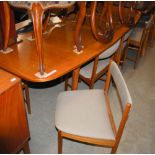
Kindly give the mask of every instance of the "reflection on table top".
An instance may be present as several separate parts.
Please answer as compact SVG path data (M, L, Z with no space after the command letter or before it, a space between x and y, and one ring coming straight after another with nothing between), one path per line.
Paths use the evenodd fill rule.
M30 41L26 38L32 34L28 34L20 35L19 38L23 39L23 42L12 46L13 52L8 54L4 54L0 53L0 67L22 78L22 79L34 82L43 82L53 80L79 67L83 64L95 57L105 50L109 47L126 33L130 29L124 26L119 27L115 33L112 41L107 44L103 44L95 40L91 32L90 26L86 24L83 25L82 32L82 41L84 46L83 53L79 54L74 53L73 50L74 43L73 42L73 33L75 29L75 22L68 21L60 27L56 28L48 33L43 35L43 41L44 59L45 69L46 73L54 73L45 78L39 78L34 75L38 72L38 60L36 48L35 41ZM137 21L140 17L140 12L135 16Z

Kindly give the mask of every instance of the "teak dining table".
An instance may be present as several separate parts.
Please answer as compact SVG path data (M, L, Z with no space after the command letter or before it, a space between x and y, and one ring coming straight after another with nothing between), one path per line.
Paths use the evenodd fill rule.
M75 29L75 22L69 20L59 24L61 26L54 29L49 29L49 33L43 34L43 40L44 62L44 66L46 70L46 75L40 78L36 76L38 72L38 58L36 46L34 41L30 41L26 38L33 34L29 33L21 34L18 37L24 41L13 45L10 47L14 50L10 53L6 54L0 52L0 68L1 68L21 78L21 79L33 82L44 82L53 80L58 78L72 71L73 71L72 78L72 90L77 89L78 85L78 79L80 67L87 62L97 56L108 48L113 44L119 39L124 36L124 34L128 32L130 28L122 25L115 31L113 39L108 43L103 43L96 41L92 34L91 29L89 22L83 24L81 33L82 35L82 39L83 49L82 53L78 54L74 52L73 53L74 45L73 37ZM140 17L140 12L136 12L135 18L136 24Z

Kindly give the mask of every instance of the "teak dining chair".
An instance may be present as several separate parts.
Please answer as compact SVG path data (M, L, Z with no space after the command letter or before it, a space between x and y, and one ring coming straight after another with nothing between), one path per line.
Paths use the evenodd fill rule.
M144 55L146 46L148 39L148 37L150 29L151 26L153 21L153 17L151 15L151 19L150 17L149 21L145 22L144 26L140 27L140 25L138 28L138 26L134 28L130 36L128 45L128 49L132 50L133 52L133 49L136 53L136 55L134 58L132 55L132 57L127 56L129 51L130 50L126 50L125 52L124 61L127 59L129 59L129 60L134 62L134 69L136 69L138 61L140 57L140 56Z
M119 48L121 44L121 39L120 39L109 48L102 53L90 62L84 66L80 69L80 74L79 79L83 81L88 85L90 89L93 89L94 85L94 84L97 80L101 78L102 74L103 75L107 72L109 63L110 63L110 59L114 59L114 54L118 53L117 58L120 53L121 48ZM65 80L65 90L68 90L68 80L69 79ZM119 64L119 57L117 61Z
M111 147L112 149L111 153L115 153L119 144L130 110L132 104L132 100L125 82L121 73L117 65L114 61L111 61L107 75L104 91L101 89L83 90L71 91L67 91L60 93L57 99L55 118L55 124L58 131L58 153L62 153L62 142L63 138L66 138L75 140L88 143L102 146ZM112 111L109 100L108 92L111 79L111 75L117 88L122 105L122 111L123 111L121 120L118 128L116 127Z

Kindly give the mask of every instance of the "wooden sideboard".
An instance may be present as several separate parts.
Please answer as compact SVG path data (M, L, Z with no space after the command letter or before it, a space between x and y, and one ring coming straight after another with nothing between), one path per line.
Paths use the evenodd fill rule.
M22 93L21 80L15 76L0 69L0 153L16 153L23 149L24 153L30 153L29 148L28 141L30 137L29 129L28 124L26 113L24 105L23 95Z

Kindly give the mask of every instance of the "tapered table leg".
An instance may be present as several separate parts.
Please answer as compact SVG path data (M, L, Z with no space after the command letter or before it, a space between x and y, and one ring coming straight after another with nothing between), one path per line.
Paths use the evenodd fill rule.
M37 49L39 62L39 71L41 75L43 75L45 70L44 65L44 56L42 42L42 20L44 12L44 10L41 5L40 3L33 3L32 8L30 11L32 17L33 23L34 32Z
M76 26L76 28L74 36L75 48L75 52L77 53L81 53L82 49L81 36L81 30L83 22L85 18L86 12L86 2L79 2L80 12L79 10L78 18Z
M4 36L4 50L6 50L8 46L9 39L10 29L10 9L8 4L7 1L3 1L2 3L3 3L5 15L5 21L4 19L5 24L5 28L4 31L5 29Z

